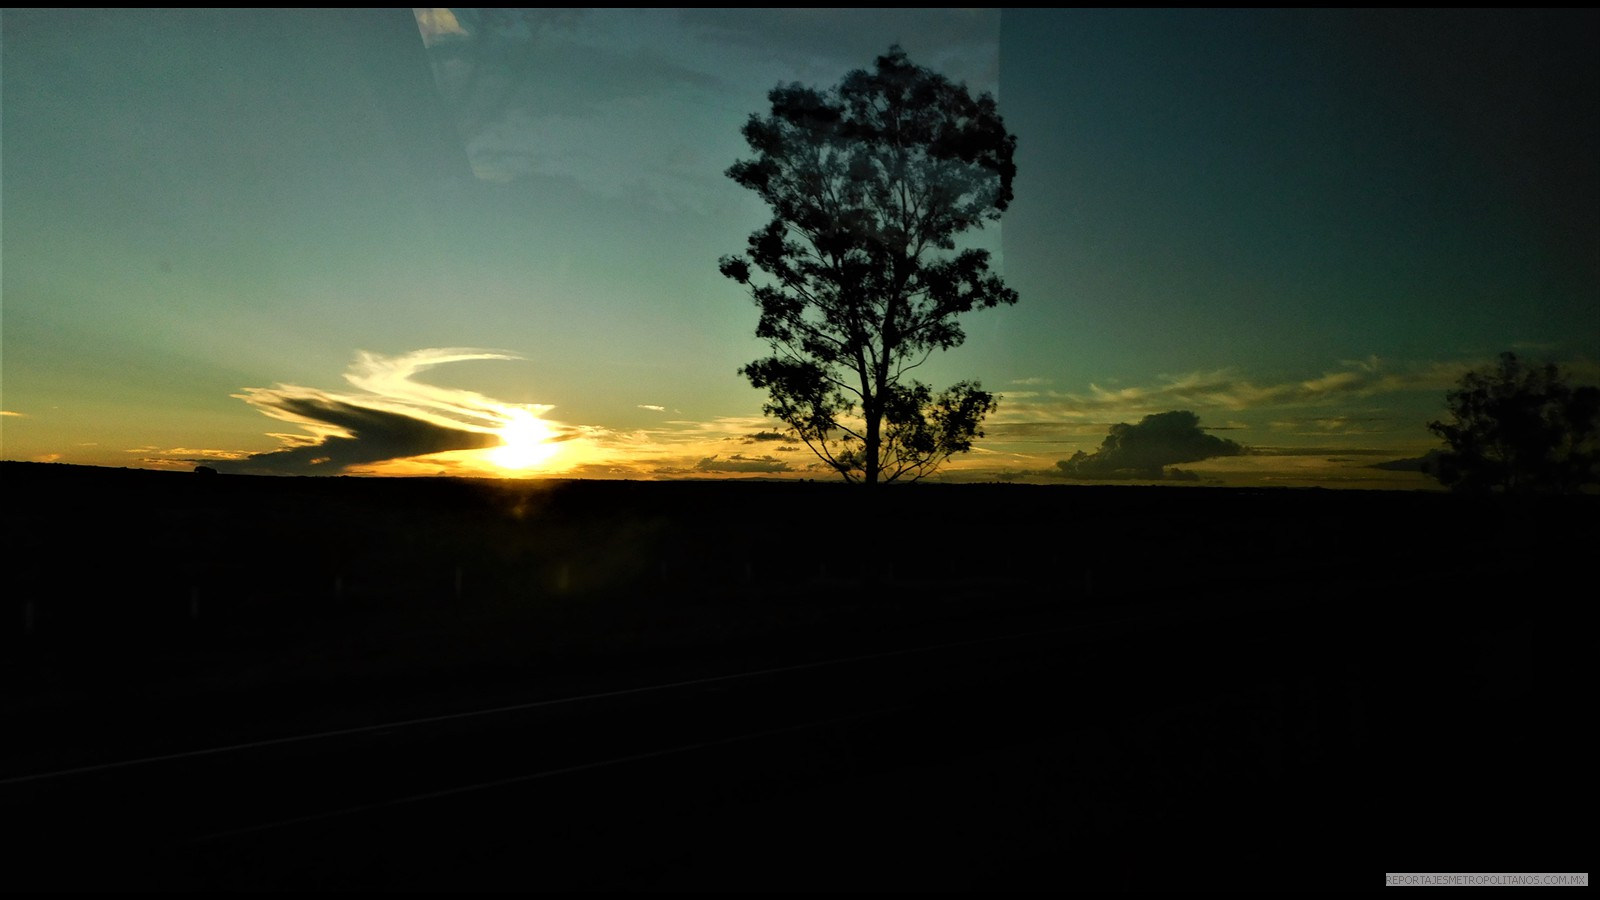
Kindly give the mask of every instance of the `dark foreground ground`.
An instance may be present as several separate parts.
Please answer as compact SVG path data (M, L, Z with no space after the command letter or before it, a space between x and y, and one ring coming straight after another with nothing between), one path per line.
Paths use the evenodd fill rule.
M1376 871L1581 871L1577 825L1592 795L1587 727L1599 497L1522 502L1432 494L1109 487L909 486L871 496L834 484L545 482L252 478L3 463L6 569L0 806L14 841L0 865L0 887L227 888L1336 888L1377 884Z

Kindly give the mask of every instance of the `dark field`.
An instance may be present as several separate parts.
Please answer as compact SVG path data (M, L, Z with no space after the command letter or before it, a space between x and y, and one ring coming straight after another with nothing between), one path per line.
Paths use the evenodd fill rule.
M1330 888L1376 884L1375 871L1573 871L1580 868L1574 828L1591 794L1586 726L1600 496L1519 500L1413 493L995 485L911 485L870 494L835 483L535 482L214 476L2 463L6 541L3 653L7 830L31 833L0 884L39 887L1195 887ZM136 758L676 682L709 684L467 720L259 758L163 763L51 778L27 776Z

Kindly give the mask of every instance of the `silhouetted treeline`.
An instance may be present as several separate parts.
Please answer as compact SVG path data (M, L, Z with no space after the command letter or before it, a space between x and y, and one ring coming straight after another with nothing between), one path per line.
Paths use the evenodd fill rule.
M940 835L979 821L985 840L965 847L986 871L1012 872L1013 832L1043 842L1015 871L1061 878L1057 854L1120 866L1092 883L1177 886L1203 865L1302 874L1336 864L1352 816L1386 859L1460 871L1470 853L1505 871L1567 871L1578 840L1563 813L1587 791L1587 757L1571 723L1582 702L1584 584L1600 532L1600 497L1112 486L916 485L865 493L835 482L510 482L436 479L273 478L3 463L10 624L4 636L7 715L21 737L0 753L8 772L92 764L97 746L128 744L127 754L278 736L259 721L289 732L346 725L339 708L403 718L424 695L483 708L632 666L803 672L796 698L866 690L865 676L784 664L799 658L869 658L892 710L923 691L916 714L865 720L815 740L783 733L807 783L771 791L716 764L657 783L692 787L693 798L661 801L677 831L692 813L787 847L742 824L823 790L840 799L818 819L778 823L808 837L860 821L879 828L884 785L914 786L892 814ZM773 703L767 685L709 719L722 727ZM434 832L401 830L407 859L439 859ZM500 822L500 814L427 810L428 822ZM707 808L706 784L751 802ZM637 721L607 720L626 756ZM627 706L681 724L680 707ZM530 879L519 842L507 879ZM941 648L934 658L881 651L923 645ZM917 859L924 845L907 838L894 860ZM803 714L828 719L843 712L826 704ZM605 796L627 796L599 775Z
M908 609L952 601L1000 606L1091 605L1136 598L1221 597L1262 590L1302 596L1352 583L1417 590L1490 571L1533 589L1554 588L1595 543L1598 497L1461 497L1434 493L1111 486L915 485L867 497L830 483L550 481L213 476L44 464L5 463L10 634L28 623L38 635L61 629L126 633L169 621L330 615L353 609L465 603L534 604L563 597L602 595L697 607L717 603L881 606Z

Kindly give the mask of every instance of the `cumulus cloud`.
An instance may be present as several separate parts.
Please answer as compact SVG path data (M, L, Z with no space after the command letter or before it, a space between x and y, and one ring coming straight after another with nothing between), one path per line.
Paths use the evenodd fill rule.
M282 384L272 388L248 388L236 396L270 417L296 425L303 431L273 434L284 447L231 460L217 459L218 469L277 474L334 474L348 467L451 451L501 447L507 427L522 427L553 407L541 404L509 404L472 391L434 386L417 380L417 375L437 365L472 360L506 360L520 358L503 352L461 348L430 348L392 357L361 351L344 377L358 392L338 393ZM553 442L578 436L579 431L539 420Z
M1080 451L1071 458L1057 463L1059 477L1102 479L1128 479L1193 478L1192 473L1167 472L1166 467L1180 463L1200 461L1216 457L1241 455L1248 451L1240 444L1208 434L1199 425L1199 417L1191 411L1181 410L1145 416L1137 425L1114 424L1099 448L1093 454Z

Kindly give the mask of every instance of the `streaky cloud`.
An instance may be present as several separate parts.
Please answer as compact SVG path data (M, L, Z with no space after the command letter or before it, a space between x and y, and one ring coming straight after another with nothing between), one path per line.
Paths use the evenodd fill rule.
M787 472L792 468L788 462L770 456L748 457L738 454L725 458L714 456L700 460L694 468L699 472L736 473L760 472L764 473Z
M486 449L502 446L504 428L554 408L546 404L508 404L472 391L431 385L417 380L418 375L436 366L463 361L521 359L512 353L470 348L427 348L391 357L360 350L344 377L359 393L338 393L284 384L271 388L247 388L235 395L269 417L297 425L304 433L272 433L285 446L234 460L216 460L219 470L280 474L330 474L355 466L453 451ZM581 431L545 421L552 443L580 436Z
M1007 395L1008 400L993 424L1061 419L1083 419L1110 414L1125 415L1177 408L1226 410L1232 412L1281 407L1313 407L1404 392L1442 392L1451 388L1472 365L1464 362L1436 362L1400 367L1375 357L1341 361L1342 368L1304 379L1266 383L1249 377L1230 367L1162 376L1154 383L1113 388L1090 382L1087 392L1017 392Z
M742 441L747 444L762 442L779 442L791 440L790 437L782 433L771 431L760 431L746 436Z
M1398 459L1372 464L1368 468L1391 471L1412 472L1418 472L1424 474L1433 474L1438 471L1440 457L1444 454L1443 450L1433 449L1418 457Z
M512 408L527 410L537 416L554 408L543 404L506 404L471 391L439 387L414 380L422 372L442 364L484 360L519 360L520 356L508 352L462 348L433 348L419 350L391 358L361 350L344 378L353 386L366 392L384 407L446 425L462 425L496 429L506 424Z
M350 466L456 450L493 448L502 442L496 434L460 428L452 428L402 413L319 397L280 397L280 410L337 430L314 442L249 456L242 460L216 462L219 469L286 474L317 474L335 472Z

